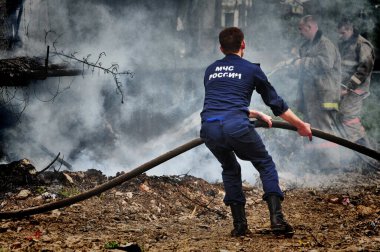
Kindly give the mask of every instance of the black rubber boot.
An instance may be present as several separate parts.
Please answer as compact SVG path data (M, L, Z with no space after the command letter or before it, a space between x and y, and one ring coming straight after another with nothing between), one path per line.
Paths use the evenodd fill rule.
M270 214L271 228L273 234L278 235L283 235L286 237L292 237L294 234L294 230L292 226L286 221L282 212L281 201L280 197L276 195L269 195L267 199L267 202Z
M248 228L247 221L245 213L245 206L243 205L234 204L230 206L233 219L233 224L234 228L231 232L231 236L235 237L244 236L250 233L250 232Z

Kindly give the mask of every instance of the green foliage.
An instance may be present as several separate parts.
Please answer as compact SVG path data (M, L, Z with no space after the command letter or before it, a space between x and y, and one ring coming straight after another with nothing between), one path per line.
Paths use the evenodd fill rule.
M76 195L80 193L79 189L74 187L69 187L67 188L63 188L58 192L58 196L59 195L65 198L71 197Z
M115 241L111 241L109 242L108 242L103 246L107 249L114 249L119 247L119 243Z
M35 188L35 192L38 194L44 194L42 193L46 192L46 188L42 186L38 186L40 187ZM1 252L1 249L0 251Z

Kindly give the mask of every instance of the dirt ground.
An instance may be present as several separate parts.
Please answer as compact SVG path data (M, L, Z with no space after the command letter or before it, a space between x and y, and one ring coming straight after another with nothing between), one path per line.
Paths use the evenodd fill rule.
M376 173L367 174L353 173L344 173L336 177L336 183L330 187L303 188L284 182L283 187L286 193L283 209L288 220L295 228L295 235L291 238L277 237L267 232L269 225L269 218L266 203L261 200L262 191L260 187L244 184L247 200L247 218L252 235L240 238L229 237L232 222L229 210L223 203L224 190L221 184L211 184L201 179L190 176L147 176L143 174L119 186L94 197L67 207L19 219L0 219L0 251L169 251L216 251L221 252L244 251L380 251L380 175ZM48 172L38 175L43 179L26 183L22 186L4 185L4 180L0 194L0 212L12 211L46 203L78 194L110 179L94 169L84 172L53 172Z

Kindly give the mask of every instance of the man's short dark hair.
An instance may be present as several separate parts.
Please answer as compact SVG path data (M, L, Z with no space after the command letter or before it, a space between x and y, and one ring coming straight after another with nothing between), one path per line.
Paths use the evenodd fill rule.
M337 27L339 28L337 29L345 28L345 29L349 28L353 29L353 33L356 35L360 34L359 33L358 29L357 29L355 24L354 23L352 19L345 17L343 17L338 23Z
M338 23L338 29L339 29L343 27L348 28L346 27L354 28L354 26L352 20L348 19L350 18L345 17L341 19Z
M241 45L244 39L244 34L239 28L235 27L228 27L230 28L226 28L219 33L219 41L224 53L226 54L237 53L241 47Z

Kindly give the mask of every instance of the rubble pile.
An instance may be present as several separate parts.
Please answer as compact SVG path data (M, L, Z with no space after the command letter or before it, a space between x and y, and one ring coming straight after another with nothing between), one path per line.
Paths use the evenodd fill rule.
M326 187L312 188L304 188L284 184L286 196L283 206L285 215L296 231L292 239L277 237L268 232L269 226L269 218L266 203L261 199L262 191L260 187L244 183L244 189L247 199L246 209L248 222L253 235L236 239L229 235L232 225L232 219L228 207L223 204L224 191L221 183L210 183L202 179L187 175L181 176L149 176L142 174L126 182L99 195L73 205L48 212L14 220L0 220L0 251L106 251L110 250L139 251L333 251L380 251L380 177L376 174L366 175L344 173L336 176L337 183ZM3 185L0 195L0 212L14 211L70 197L99 185L114 177L107 177L99 171L93 169L86 171L45 171L37 176L30 173L31 164L28 169L23 168L33 180L17 180L15 176L8 176L9 184L13 187L6 191ZM0 171L5 174L4 167Z

